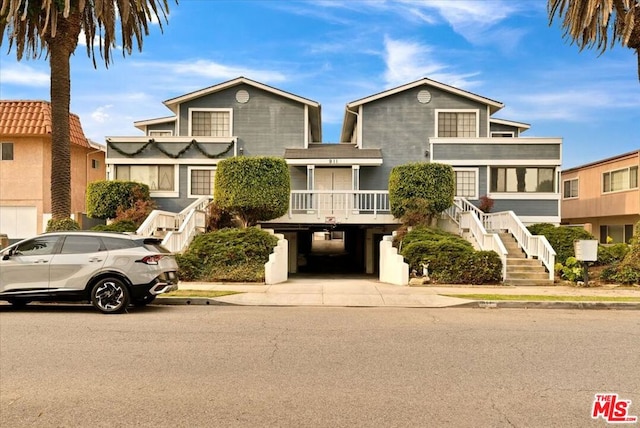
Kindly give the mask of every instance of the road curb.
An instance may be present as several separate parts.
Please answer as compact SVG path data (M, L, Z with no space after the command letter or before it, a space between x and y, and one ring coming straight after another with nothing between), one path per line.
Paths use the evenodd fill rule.
M238 306L238 305L231 303L219 301L213 298L199 297L158 297L154 302L154 304L161 305L202 305L225 306Z
M640 310L640 302L601 302L567 301L475 301L455 306L455 307L490 309L573 309L593 310Z

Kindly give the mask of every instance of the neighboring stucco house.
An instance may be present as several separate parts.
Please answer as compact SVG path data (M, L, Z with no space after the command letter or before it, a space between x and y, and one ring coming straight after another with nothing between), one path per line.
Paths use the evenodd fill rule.
M109 179L134 179L150 184L154 198L161 209L177 212L199 197L212 195L216 164L225 157L262 155L283 157L290 167L292 192L288 214L264 224L285 235L289 243L289 272L323 270L375 273L377 269L378 241L398 227L399 221L389 213L388 178L392 167L410 162L435 162L451 164L456 172L457 194L476 204L485 193L495 200L495 210L513 210L525 223L560 222L560 196L558 184L562 142L560 138L521 138L520 134L530 127L526 124L491 117L504 106L499 102L428 79L423 79L346 104L340 144L322 144L320 103L241 77L197 91L164 102L174 116L135 122L145 136L107 138L107 163Z
M49 102L44 101L0 100L0 233L7 234L10 240L22 239L43 232L46 228L46 223L51 217L51 107ZM79 117L70 113L71 173L71 209L74 216L85 211L85 193L88 182L105 179L105 148L87 139L83 132Z
M581 225L598 239L601 244L629 242L634 232L634 226L640 219L640 189L638 185L638 169L640 165L640 149L566 170L562 172L562 224L573 225Z

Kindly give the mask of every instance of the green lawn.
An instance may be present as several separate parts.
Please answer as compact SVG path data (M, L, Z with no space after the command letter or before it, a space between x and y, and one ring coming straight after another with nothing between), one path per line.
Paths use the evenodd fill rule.
M640 302L640 297L625 297L602 296L569 296L547 295L512 295L490 294L441 294L444 296L461 298L473 300L498 301L564 301L587 302Z

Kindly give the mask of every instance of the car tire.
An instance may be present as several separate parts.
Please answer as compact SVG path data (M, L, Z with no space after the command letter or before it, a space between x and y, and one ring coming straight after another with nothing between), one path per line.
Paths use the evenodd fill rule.
M15 308L18 309L23 308L32 301L25 299L11 299L7 301Z
M91 291L91 302L94 307L105 314L113 314L125 312L130 301L129 290L123 281L117 278L109 277L100 280L94 285Z
M135 306L142 307L147 305L151 303L155 300L156 296L157 295L147 294L139 298L133 300L134 307Z

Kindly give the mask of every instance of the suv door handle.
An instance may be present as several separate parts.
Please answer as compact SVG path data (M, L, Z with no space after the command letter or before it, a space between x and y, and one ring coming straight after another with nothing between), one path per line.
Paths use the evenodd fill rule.
M103 261L103 259L96 257L90 257L89 260L89 262L99 262Z
M46 263L49 261L46 259L37 259L39 260L35 260L34 263L34 264L41 263Z

